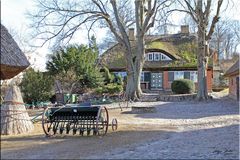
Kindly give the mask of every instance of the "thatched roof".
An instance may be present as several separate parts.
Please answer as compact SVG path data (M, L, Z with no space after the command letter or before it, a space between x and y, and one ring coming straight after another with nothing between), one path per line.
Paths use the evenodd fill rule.
M30 64L26 57L17 44L5 27L1 24L1 53L0 51L1 57L1 80L8 79L9 79L17 75L18 74L30 65Z
M237 60L226 72L224 75L225 76L239 75L239 60Z
M194 35L178 34L175 34L171 35L164 35L158 36L148 35L145 37L146 47L146 53L151 52L159 52L163 53L172 59L174 60L172 61L160 61L158 62L154 61L148 62L150 61L146 61L143 68L148 70L172 67L182 67L187 68L185 67L195 68L197 67L196 62L197 64L196 55L196 46L194 46L196 43L196 36ZM124 55L124 51L120 44L115 44L102 54L101 59L101 64L107 67L111 70L124 70L126 66L126 61L123 55ZM133 49L136 48L136 43L134 40L131 44ZM185 59L186 55L187 54L191 54L186 58L188 59ZM182 55L183 51L185 55Z

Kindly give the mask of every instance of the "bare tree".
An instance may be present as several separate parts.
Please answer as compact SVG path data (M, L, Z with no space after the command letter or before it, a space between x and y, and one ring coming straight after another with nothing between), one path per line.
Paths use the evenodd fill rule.
M211 21L210 18L210 14L212 10L213 4L212 5L212 0L199 0L195 1L189 0L178 0L179 4L185 9L177 9L175 10L180 11L188 13L196 23L197 25L198 30L197 34L198 48L197 52L198 52L198 87L197 99L200 100L204 100L208 99L207 81L207 77L208 59L210 55L209 50L209 42L214 32L215 27L220 18L219 13L220 15L220 9L222 5L223 0L218 0L216 6L216 10L215 14L212 19Z
M140 77L144 61L144 55L145 51L144 49L145 43L144 38L145 34L154 24L155 19L158 13L157 11L162 9L167 0L135 0L135 10L134 10L130 0L117 1L115 0L100 0L78 1L69 0L65 1L51 0L38 0L38 12L30 14L33 20L33 26L35 29L35 36L43 40L42 45L43 45L50 40L55 39L55 43L62 44L59 42L67 43L72 39L73 35L77 33L77 31L82 29L82 27L87 26L89 32L95 27L103 27L107 26L118 42L125 51L124 53L127 63L126 69L127 71L127 82L126 93L128 97L134 100L139 98L141 94L140 81ZM136 25L137 34L136 42L137 40L136 51L132 50L132 44L126 31L135 23Z
M240 22L235 20L230 20L226 19L226 20L219 21L216 26L215 31L210 42L210 46L217 49L219 56L223 58L229 59L233 54L237 53L237 48L240 44L240 38L239 40L240 34Z

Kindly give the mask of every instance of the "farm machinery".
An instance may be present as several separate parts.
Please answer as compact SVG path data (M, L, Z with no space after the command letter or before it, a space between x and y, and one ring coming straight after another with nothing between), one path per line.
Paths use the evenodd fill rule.
M57 134L71 134L75 135L77 134L82 136L87 135L87 136L92 135L97 135L102 136L106 134L108 130L109 126L111 126L113 131L117 129L118 123L117 124L117 119L113 119L111 124L109 124L109 116L107 108L102 106L93 106L89 105L83 106L79 104L68 104L60 106L50 107L49 107L45 109L42 115L42 124L43 130L46 135L47 136L51 136Z

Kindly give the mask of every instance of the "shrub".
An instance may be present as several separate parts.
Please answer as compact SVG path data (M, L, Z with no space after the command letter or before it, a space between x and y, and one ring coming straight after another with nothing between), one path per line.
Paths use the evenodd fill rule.
M117 83L119 85L123 85L123 78L119 75L114 75L114 78L113 83Z
M52 95L53 87L53 78L46 73L35 71L31 68L30 68L23 74L23 78L21 84L20 83L21 90L23 93L23 98L26 103L36 103L42 101L48 101Z
M178 94L182 94L193 93L195 91L195 87L194 82L188 79L180 79L178 80L174 80L172 84L171 83L171 88L174 93Z
M112 84L108 84L107 86L106 84L106 89L107 93L112 94L120 93L123 89L122 85Z
M104 72L103 73L104 80L105 84L112 83L114 80L114 75L110 73L109 69L107 67L103 67Z
M95 91L97 94L101 94L104 93L103 88L104 87L99 87L95 89Z
M112 94L117 94L123 91L123 89L122 85L118 85L114 83L109 83L111 84L105 85L102 87L100 87L96 88L95 92L99 94L107 93Z

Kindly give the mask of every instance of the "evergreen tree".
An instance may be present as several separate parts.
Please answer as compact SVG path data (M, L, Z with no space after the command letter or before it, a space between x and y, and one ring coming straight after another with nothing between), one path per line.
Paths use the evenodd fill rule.
M74 74L71 77L71 81L66 80L68 84L69 83L74 83L78 84L74 87L75 92L81 92L88 88L94 88L102 84L103 79L100 73L100 70L97 64L98 52L97 46L96 43L93 45L89 45L92 47L89 47L85 45L70 45L65 48L62 48L58 50L52 55L47 63L47 69L50 73L54 75L58 75L58 79L60 77L69 77L69 73Z
M26 103L34 103L42 101L48 101L52 94L53 84L53 78L46 73L38 72L40 71L35 71L31 68L24 73L22 81L20 85L21 89L21 90L23 93L23 98Z

